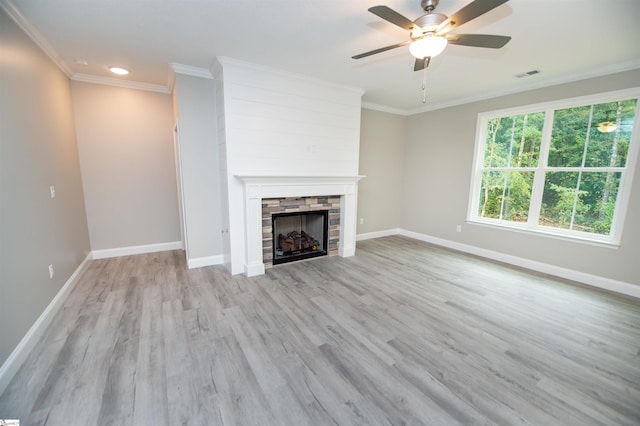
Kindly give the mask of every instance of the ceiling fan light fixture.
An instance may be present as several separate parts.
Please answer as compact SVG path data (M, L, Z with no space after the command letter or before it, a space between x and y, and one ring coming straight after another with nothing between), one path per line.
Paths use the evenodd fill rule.
M416 25L411 31L410 36L410 37L412 40L416 40L422 37L423 33L423 29L419 26Z
M447 39L443 37L432 34L428 34L422 38L414 41L410 44L409 49L411 54L418 59L422 59L426 57L434 57L440 54L444 50L447 45Z
M611 121L603 121L598 124L598 131L602 132L603 133L610 133L616 130L617 126L615 122Z

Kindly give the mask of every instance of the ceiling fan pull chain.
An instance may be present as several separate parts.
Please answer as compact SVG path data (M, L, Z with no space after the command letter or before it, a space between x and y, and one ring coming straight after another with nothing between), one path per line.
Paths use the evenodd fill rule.
M423 69L423 80L422 87L423 95L422 102L423 104L426 103L426 81L427 69L426 65ZM426 62L426 57L425 60Z

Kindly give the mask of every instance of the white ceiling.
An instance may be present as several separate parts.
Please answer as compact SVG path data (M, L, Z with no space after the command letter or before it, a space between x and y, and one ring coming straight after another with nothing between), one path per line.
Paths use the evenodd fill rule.
M124 80L168 87L171 62L206 69L216 56L223 56L366 90L362 100L367 104L382 106L390 111L410 113L618 71L640 68L640 0L512 0L451 32L512 35L510 43L498 50L450 45L442 54L432 60L427 73L427 104L422 103L422 72L413 72L413 59L405 46L360 60L350 59L353 55L407 40L407 32L367 12L368 7L383 3L412 20L424 13L418 0L25 0L0 0L0 4L36 39L72 78L81 79L88 75L112 78L106 66L119 65L132 70ZM471 0L441 0L436 12L451 15ZM519 79L514 76L534 69L541 70L539 75ZM89 65L76 65L76 58L84 58Z

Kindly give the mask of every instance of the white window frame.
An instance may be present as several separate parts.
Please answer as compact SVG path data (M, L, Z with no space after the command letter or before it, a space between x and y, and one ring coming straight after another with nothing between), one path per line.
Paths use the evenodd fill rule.
M631 193L631 188L640 150L640 87L542 103L480 113L477 120L476 137L467 216L467 223L477 224L558 238L607 246L618 247L620 244L626 212ZM538 225L544 187L545 173L549 171L562 171L562 168L548 168L547 163L555 110L632 99L637 98L636 113L625 167L615 168L622 172L610 234L604 235ZM478 209L481 193L485 151L489 119L534 113L545 112L545 118L537 167L519 167L518 171L534 171L534 180L531 194L530 211L527 222L517 222L479 216ZM589 168L590 171L600 171L595 168ZM500 172L500 167L491 169ZM605 171L611 170L605 167Z

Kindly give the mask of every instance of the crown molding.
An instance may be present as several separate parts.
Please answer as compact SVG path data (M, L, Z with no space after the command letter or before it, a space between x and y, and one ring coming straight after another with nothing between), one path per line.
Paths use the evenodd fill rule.
M466 104L524 92L562 84L572 83L587 79L600 77L617 73L622 72L640 69L640 61L636 60L593 69L586 71L560 77L541 80L533 80L528 84L509 89L491 91L478 95L454 99L449 101L431 104L415 108L404 109L362 101L362 108L363 108L400 115L408 116L437 110Z
M168 72L167 84L166 86L170 93L174 93L173 92L175 85L175 77L176 73L170 68Z
M361 107L367 109L372 110L389 113L399 115L407 116L408 114L407 110L373 103L366 102L362 102Z
M213 75L209 69L197 67L176 63L169 63L170 67L175 73L198 77L202 78L213 79Z
M54 62L67 77L71 78L73 72L63 60L60 55L51 45L47 40L25 16L19 8L10 0L0 0L0 6L22 31L24 31L31 40Z
M438 103L412 109L403 110L405 115L412 115L466 104L524 92L531 90L540 89L557 85L571 83L592 78L600 77L621 72L630 71L636 69L640 69L640 61L636 60L634 61L626 62L593 69L582 72L569 75L541 80L532 80L531 83L514 88L491 91L478 95L455 99L450 101Z
M176 74L192 76L202 78L211 79L215 78L214 77L209 69L203 68L177 63L169 63L170 70L169 71L167 87L170 92L172 92L175 85L175 78Z
M166 94L170 94L171 93L170 89L165 86L118 79L114 78L102 77L93 75L76 73L71 78L72 81L82 82L112 86L142 90Z
M175 63L169 63L171 69L166 86L136 82L76 73L75 75L59 54L48 41L24 15L20 8L15 5L12 0L0 0L0 6L15 23L58 67L71 80L165 93L172 93L176 73L211 79L216 72L220 72L224 65L233 65L258 71L268 71L288 77L301 79L343 89L348 89L363 94L363 89L339 85L327 81L319 80L277 69L271 68L221 56L216 57L210 69L196 67ZM640 68L640 61L637 60L598 68L556 78L532 80L530 83L513 88L486 92L482 94L454 99L443 102L425 105L415 108L406 109L367 102L362 102L362 107L368 109L400 115L408 116L489 99L572 82L593 78Z
M164 86L110 78L78 73L74 74L58 53L47 40L25 16L21 10L10 0L0 0L0 6L16 24L58 67L70 80L128 88L157 92L166 94L171 93L169 89Z
M274 75L278 75L287 79L294 79L311 83L320 86L328 87L340 90L353 92L361 96L365 93L365 89L339 84L291 72L239 60L223 56L216 56L210 68L212 73L216 75L226 67L238 67L236 68L251 70L257 73L269 73Z

